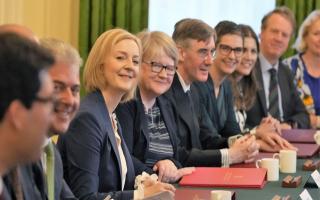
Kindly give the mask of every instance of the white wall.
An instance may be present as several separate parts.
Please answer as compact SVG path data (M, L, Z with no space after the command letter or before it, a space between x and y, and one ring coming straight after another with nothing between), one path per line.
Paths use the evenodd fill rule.
M260 31L260 22L263 16L264 15L275 7L275 0L149 0L149 30L159 30L165 32L170 35L172 34L174 25L178 20L185 18L197 18L201 19L213 27L221 20L230 20L239 23L249 24L255 30L258 35Z

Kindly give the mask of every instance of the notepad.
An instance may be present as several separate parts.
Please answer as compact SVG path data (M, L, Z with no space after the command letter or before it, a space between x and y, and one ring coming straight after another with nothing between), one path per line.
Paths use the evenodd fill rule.
M184 176L178 185L184 186L205 187L217 187L238 188L261 188L264 186L266 178L266 169L260 168L227 168L205 167L197 167L195 171L192 174Z

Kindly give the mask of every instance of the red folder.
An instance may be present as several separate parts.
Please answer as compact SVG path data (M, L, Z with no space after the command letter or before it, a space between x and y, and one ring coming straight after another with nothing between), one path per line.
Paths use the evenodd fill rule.
M289 141L289 142L298 143L315 143L314 137L313 137L316 132L316 130L308 129L294 129L290 130L282 130L282 137Z
M298 150L297 154L298 158L308 158L314 156L317 152L318 154L319 150L320 146L316 144L309 144L297 143L293 143L294 146L298 148Z
M217 187L238 188L262 188L265 183L266 173L266 169L260 168L226 168L204 167L197 167L195 171L191 174L183 177L179 184L181 186L207 187Z

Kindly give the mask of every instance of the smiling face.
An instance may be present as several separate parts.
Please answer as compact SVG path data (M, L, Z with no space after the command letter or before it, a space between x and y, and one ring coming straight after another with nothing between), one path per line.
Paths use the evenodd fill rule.
M309 26L308 32L304 39L306 43L307 51L311 52L314 55L318 57L320 56L320 19L319 19L315 21L314 21L310 27Z
M102 66L105 80L106 84L105 88L102 90L109 90L111 93L116 94L123 95L128 92L136 85L140 62L140 55L138 46L134 40L129 39L125 39L115 44L110 53L105 57L104 62Z
M223 36L222 36L218 45L217 44L217 49L216 56L214 60L213 66L218 74L217 74L220 78L224 78L224 77L233 73L239 63L241 59L243 46L243 41L241 36L234 34L227 34Z
M187 84L190 84L195 81L199 81L203 82L207 80L208 76L209 67L211 66L213 58L213 54L215 51L215 45L213 37L211 37L206 41L199 41L190 39L188 47L179 47L179 59L181 66L179 64L178 70Z
M144 62L143 62L141 67L140 76L139 86L140 90L149 96L154 98L166 92L170 87L172 83L173 79L173 75L168 74L166 69L162 68L160 72L154 72L153 73L151 64ZM157 58L151 58L147 60L153 62L166 66L174 67L174 60L166 54L162 53L161 55L156 57Z
M257 45L255 39L251 37L245 37L244 40L244 49L240 64L237 66L236 71L238 75L242 76L246 76L250 74L257 60L258 51L257 49Z
M260 45L262 54L264 55L271 64L274 64L282 55L286 50L292 33L292 28L293 30L291 23L285 18L279 14L274 14L270 16L264 29L261 30L260 38L261 40Z
M53 120L51 126L51 131L57 134L61 134L65 132L69 126L70 122L75 115L79 107L80 99L80 87L79 70L79 66L71 65L67 63L57 61L49 71L49 74L52 79L54 83L54 89L56 98L56 102L54 108L54 113Z

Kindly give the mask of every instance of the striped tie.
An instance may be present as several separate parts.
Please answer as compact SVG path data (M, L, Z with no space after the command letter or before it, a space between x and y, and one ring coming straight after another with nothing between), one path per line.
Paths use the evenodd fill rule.
M269 110L268 108L269 114L273 117L279 120L280 120L279 103L278 85L278 77L276 69L272 68L268 71L270 72L270 77L269 94Z

